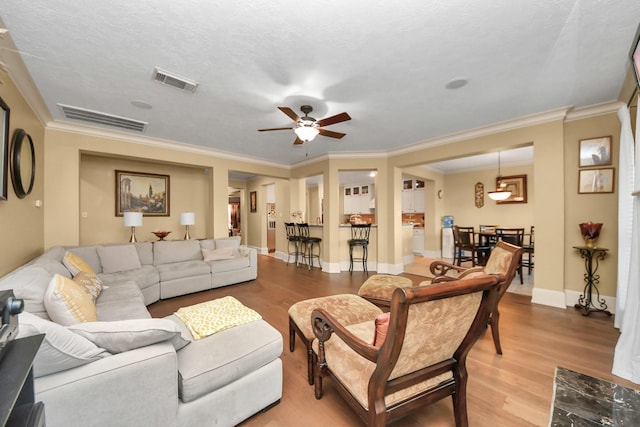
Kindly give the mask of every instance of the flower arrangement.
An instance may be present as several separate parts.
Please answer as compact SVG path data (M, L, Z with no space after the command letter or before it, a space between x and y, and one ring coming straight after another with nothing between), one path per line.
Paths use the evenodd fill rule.
M585 241L585 245L590 248L594 248L597 240L600 234L601 229L603 225L602 223L594 223L590 221L588 222L579 224L580 229L582 236Z

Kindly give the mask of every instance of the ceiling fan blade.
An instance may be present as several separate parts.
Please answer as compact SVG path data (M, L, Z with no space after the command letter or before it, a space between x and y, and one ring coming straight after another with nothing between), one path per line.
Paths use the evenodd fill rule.
M316 124L321 127L322 127L342 122L346 121L351 120L351 117L345 112L339 114L316 121Z
M295 122L297 123L297 122L301 120L300 118L291 108L287 107L276 107L280 110Z
M346 135L345 133L336 132L320 128L319 130L319 134L328 137L340 139Z
M301 140L301 139L297 137L293 144L296 145L302 144L305 142Z
M257 130L261 132L266 131L270 131L287 130L291 130L294 128L290 127L283 127L279 128L271 128L263 129L259 129Z

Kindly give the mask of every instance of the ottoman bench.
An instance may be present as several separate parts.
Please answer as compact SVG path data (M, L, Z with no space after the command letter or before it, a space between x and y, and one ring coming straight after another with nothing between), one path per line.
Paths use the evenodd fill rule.
M408 278L399 276L380 274L376 274L368 278L362 285L358 291L359 296L388 311L393 292L396 288L413 287L413 282Z
M295 335L297 334L306 347L307 352L308 374L308 380L310 385L314 384L313 365L313 356L312 343L315 338L312 328L311 321L311 314L314 309L323 309L328 311L342 324L346 326L374 319L383 312L379 307L356 295L352 294L340 294L338 295L328 296L305 300L296 303L291 306L288 312L289 316L289 348L292 353L295 348Z

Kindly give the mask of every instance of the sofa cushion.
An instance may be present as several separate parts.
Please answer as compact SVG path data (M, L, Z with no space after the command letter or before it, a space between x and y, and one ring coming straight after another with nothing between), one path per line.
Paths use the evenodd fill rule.
M212 273L218 273L223 272L234 271L250 267L250 258L247 256L242 256L239 252L234 250L236 255L230 259L219 260L213 261L208 262Z
M60 275L56 274L51 280L44 297L44 304L50 318L55 322L64 326L90 321L97 321L97 316L96 307L89 295L82 286L72 280Z
M135 242L134 245L138 253L139 260L142 265L153 265L153 244L150 242Z
M193 342L177 352L179 372L179 391L180 399L184 402L189 402L220 388L266 365L279 357L282 352L282 337L279 332L262 319L243 325L234 327ZM177 316L173 315L168 317L177 323L183 335L187 337L192 337L187 329Z
M199 241L200 243L201 249L206 249L211 250L216 249L215 242L215 240L213 239L203 239Z
M97 252L97 246L93 245L91 246L84 246L68 247L66 252L70 252L79 256L88 264L90 265L94 272L98 273L102 271L102 269L99 258Z
M126 245L110 246L102 246L97 248L98 253L102 267L103 273L108 274L138 269L142 266L135 246L131 244Z
M145 319L151 317L144 303L144 296L135 282L129 281L130 282L115 283L103 291L96 301L97 316L99 321L112 321L134 319Z
M210 268L208 264L203 261L186 261L184 262L180 262L160 265L156 266L160 276L160 281L162 282L189 277L205 275L210 275Z
M44 339L36 355L33 366L34 376L38 377L84 365L110 355L104 349L100 348L85 338L70 331L66 328L56 323L41 318L28 312L24 312L19 315L19 329L18 338L41 334L45 334Z
M195 240L184 240L182 241L159 241L154 243L154 265L157 266L164 264L195 260L202 260L202 255L199 242Z
M101 292L103 288L103 283L95 274L91 274L85 271L81 271L73 277L73 281L80 285L83 289L90 297L93 303L95 303L95 301Z
M176 323L167 319L133 319L129 320L102 322L90 322L69 326L69 330L89 340L98 346L105 349L113 354L127 351L165 341L170 341L177 351L191 342L182 337L179 329Z
M64 256L62 261L65 267L69 270L71 274L75 276L81 271L87 272L95 275L94 269L81 257L73 252L67 251Z
M205 262L219 260L230 259L234 257L234 249L229 247L228 248L212 249L202 249L203 258Z
M6 290L13 289L15 297L24 300L25 310L44 318L49 318L44 305L44 296L51 280L53 276L49 271L42 266L26 266L3 278L0 282L0 290ZM64 268L61 263L57 264Z
M231 237L221 238L215 239L215 249L226 248L231 248L236 249L240 247L240 240L241 240L240 236L235 236Z
M160 277L157 269L151 265L142 265L140 269L131 270L108 274L102 274L98 275L105 285L109 285L123 282L132 281L136 283L140 289L145 289L151 286L158 284L160 280Z

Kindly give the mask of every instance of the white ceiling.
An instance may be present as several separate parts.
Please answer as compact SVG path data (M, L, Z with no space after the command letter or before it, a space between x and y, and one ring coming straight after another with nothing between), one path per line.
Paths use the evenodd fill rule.
M358 0L239 2L142 0L136 1L71 2L62 0L5 0L0 13L9 35L0 41L0 60L14 70L14 42L53 120L65 122L58 103L148 122L142 135L257 158L274 164L291 165L329 153L386 152L459 132L562 107L584 107L617 99L628 65L628 53L640 18L639 0L503 0L481 1L457 0L419 0L399 2ZM259 133L256 129L289 126L291 122L276 106L287 106L298 112L301 104L312 104L317 119L347 111L353 119L328 128L348 135L341 140L320 137L302 146L291 146L295 135L289 131ZM154 66L197 81L200 86L191 94L151 81ZM468 80L468 85L454 90L444 87L450 80L462 77ZM138 108L131 101L145 101L152 109ZM15 79L29 80L13 71Z

